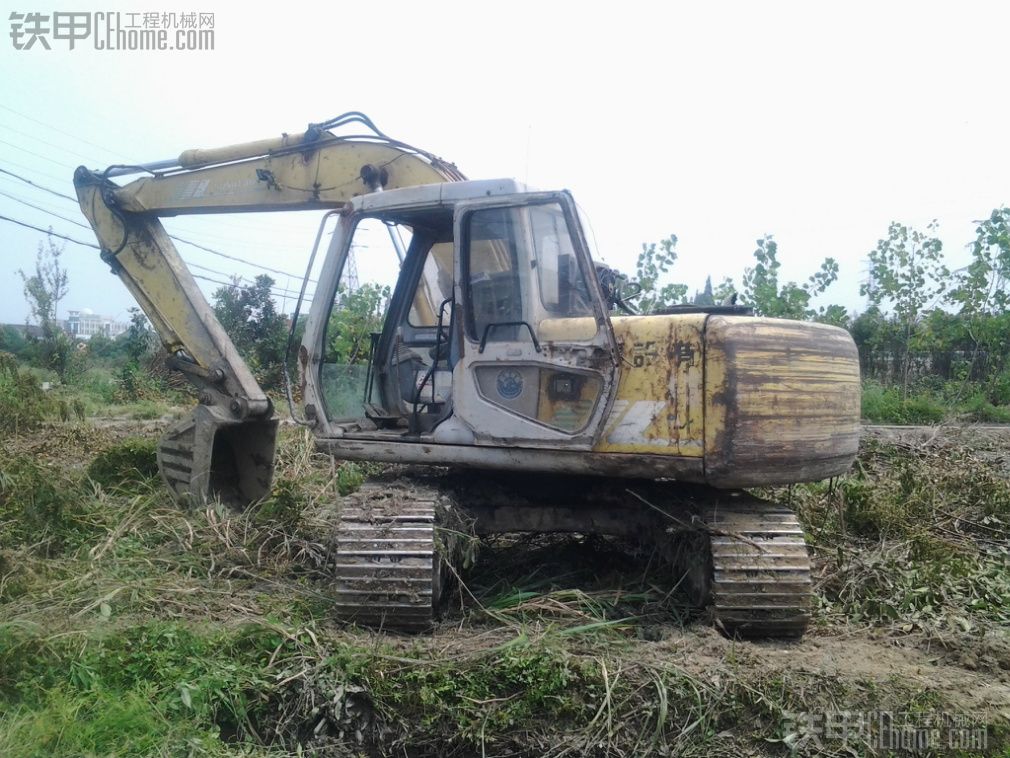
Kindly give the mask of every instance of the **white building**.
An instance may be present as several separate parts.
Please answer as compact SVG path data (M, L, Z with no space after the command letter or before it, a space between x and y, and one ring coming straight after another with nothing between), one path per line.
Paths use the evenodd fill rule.
M93 335L100 334L113 338L129 329L129 324L114 321L111 317L99 316L89 309L69 310L65 326L66 332L76 339L89 340Z

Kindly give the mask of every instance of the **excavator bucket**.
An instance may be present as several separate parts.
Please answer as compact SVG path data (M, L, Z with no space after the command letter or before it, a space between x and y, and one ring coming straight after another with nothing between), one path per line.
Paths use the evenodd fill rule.
M190 415L169 429L161 439L156 453L161 476L180 502L197 505L216 500L238 507L245 507L267 495L271 486L278 421L274 418L234 419L213 407L199 405Z

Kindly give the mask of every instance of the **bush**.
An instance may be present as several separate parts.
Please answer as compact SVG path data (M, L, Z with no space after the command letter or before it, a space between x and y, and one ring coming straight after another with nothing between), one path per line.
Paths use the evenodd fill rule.
M88 468L87 473L89 478L105 487L116 488L132 483L145 482L159 475L156 457L157 441L143 438L131 438L103 450L97 455Z
M80 392L99 405L110 405L115 402L119 386L108 369L90 368L85 372L77 386Z
M12 327L6 326L0 327L0 350L25 359L28 355L30 346L28 341L24 335L18 330Z
M161 398L164 394L164 388L159 380L135 362L131 361L121 367L118 373L116 390L114 394L114 401L121 403L125 403L148 399Z
M1004 371L991 380L986 388L986 393L989 399L993 404L1000 405L1010 405L1010 371Z
M1010 423L1010 408L996 406L992 403L982 394L976 394L964 403L960 410L963 420L981 423Z
M31 372L19 369L16 359L10 353L0 353L0 434L13 434L34 429L40 426L45 419L56 414L56 408L53 402L41 388L39 380Z
M943 421L948 412L947 408L937 399L926 394L914 394L904 398L899 387L883 387L874 383L867 383L863 385L862 398L862 417L872 422L898 424L934 424Z
M34 546L43 554L52 555L58 554L68 546L79 543L81 532L88 530L78 519L81 502L79 484L61 475L51 467L22 456L0 457L0 547L7 548Z

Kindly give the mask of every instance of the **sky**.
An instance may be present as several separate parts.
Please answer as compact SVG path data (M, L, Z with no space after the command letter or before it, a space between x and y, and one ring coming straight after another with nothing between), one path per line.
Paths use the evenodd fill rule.
M216 49L208 51L94 50L90 39L15 50L6 17L0 48L0 168L72 197L72 169L175 158L183 149L224 145L290 133L349 110L364 111L385 133L451 160L471 178L513 177L541 189L570 189L588 218L599 258L630 273L642 244L677 234L679 257L671 278L700 290L707 276L740 278L761 235L777 239L783 279L805 280L828 255L839 261L840 277L821 300L859 309L867 256L893 219L922 229L935 218L952 268L966 263L975 220L1010 202L1010 99L1007 94L1009 3L858 2L665 3L473 2L280 4L143 2L62 6L29 0L12 12L213 12ZM279 287L297 290L316 231L318 213L174 218L168 230L214 250L292 274L275 276ZM91 248L67 242L64 257L71 287L59 310L86 308L125 321L132 299ZM75 204L0 172L0 215L94 243ZM0 219L0 322L24 323L28 310L16 270L31 268L42 234ZM248 280L263 271L181 243L178 249L199 275L221 280L236 274ZM208 296L218 286L201 279Z

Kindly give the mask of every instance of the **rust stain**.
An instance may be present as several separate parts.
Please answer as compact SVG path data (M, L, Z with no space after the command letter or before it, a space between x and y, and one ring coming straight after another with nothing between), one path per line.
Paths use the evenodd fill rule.
M721 351L725 362L724 385L717 390L709 387L706 414L723 414L722 428L706 424L716 437L707 441L706 473L711 482L720 486L742 486L818 479L844 472L854 457L858 443L859 405L858 356L847 332L823 325L751 318L745 323L734 323L738 319L713 317L710 321L706 348L709 356Z

